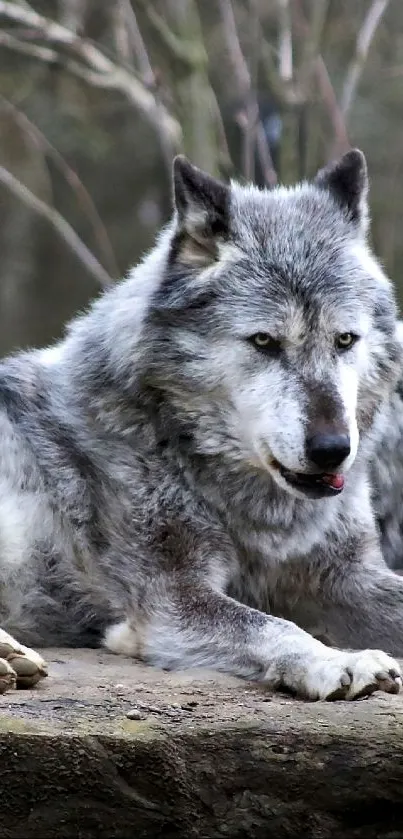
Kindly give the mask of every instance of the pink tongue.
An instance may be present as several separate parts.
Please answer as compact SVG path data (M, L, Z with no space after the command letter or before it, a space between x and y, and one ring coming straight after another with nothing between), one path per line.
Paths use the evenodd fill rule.
M344 476L341 474L324 474L322 477L323 482L329 485L335 489L342 489L344 485Z

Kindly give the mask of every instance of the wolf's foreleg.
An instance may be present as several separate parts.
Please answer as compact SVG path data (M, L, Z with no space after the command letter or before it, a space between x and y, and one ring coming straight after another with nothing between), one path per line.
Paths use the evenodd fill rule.
M401 684L400 665L380 651L344 652L330 649L291 622L269 616L243 605L197 581L179 582L168 578L159 584L154 599L148 595L143 618L137 625L129 620L109 628L104 644L112 651L137 656L155 665L168 668L208 667L266 683L271 688L286 688L300 696L311 699L351 699L381 689L387 692L397 692Z

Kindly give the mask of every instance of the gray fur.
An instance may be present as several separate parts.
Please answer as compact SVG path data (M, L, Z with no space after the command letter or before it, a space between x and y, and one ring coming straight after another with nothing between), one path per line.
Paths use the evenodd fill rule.
M107 646L165 667L206 665L290 688L308 696L333 695L334 667L343 682L350 654L330 649L307 633L319 634L338 647L380 647L390 654L403 654L403 580L388 568L382 556L380 536L389 566L402 565L403 486L402 349L392 287L367 246L366 167L362 154L354 151L321 173L314 182L272 192L218 183L179 158L174 166L176 213L153 250L126 280L102 296L85 315L71 323L65 340L52 349L21 354L3 362L0 369L0 625L26 644L99 644L105 632ZM306 447L307 437L319 429L350 434L351 454L342 466L345 489L335 497L307 498L278 473L277 462L292 472L313 474ZM253 346L249 337L262 331L282 342L281 352L270 355ZM335 350L335 335L352 332L360 338L343 356Z

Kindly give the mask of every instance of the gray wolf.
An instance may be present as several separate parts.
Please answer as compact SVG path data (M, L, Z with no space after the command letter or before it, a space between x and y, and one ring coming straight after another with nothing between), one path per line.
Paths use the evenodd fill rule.
M314 181L271 191L217 181L180 157L174 162L174 215L151 252L132 273L71 324L64 340L51 349L23 353L5 360L0 367L0 615L3 688L45 675L45 664L29 651L31 646L105 644L107 648L166 668L211 667L313 699L355 698L378 689L397 693L401 684L400 666L392 657L403 653L403 579L392 570L402 561L403 478L402 335L391 285L368 245L367 172L363 153L353 150L318 173Z

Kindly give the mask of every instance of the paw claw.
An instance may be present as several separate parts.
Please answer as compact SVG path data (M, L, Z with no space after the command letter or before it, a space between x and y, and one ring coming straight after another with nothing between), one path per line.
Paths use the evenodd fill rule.
M307 681L303 688L304 694L312 699L323 699L327 701L344 700L354 700L369 696L376 691L380 690L389 693L398 694L402 686L402 676L398 664L389 656L378 650L366 650L359 652L351 652L326 649L324 654L315 658L307 672Z
M349 686L345 685L345 686L340 687L325 697L325 701L336 701L345 699L347 695Z
M364 686L359 690L353 692L350 698L356 700L364 698L369 696L377 690L381 689L377 680L373 682L369 683Z

